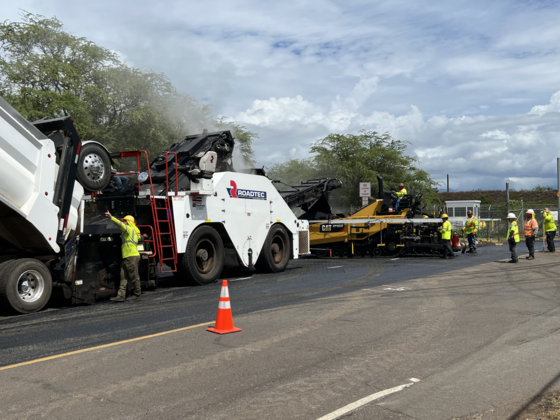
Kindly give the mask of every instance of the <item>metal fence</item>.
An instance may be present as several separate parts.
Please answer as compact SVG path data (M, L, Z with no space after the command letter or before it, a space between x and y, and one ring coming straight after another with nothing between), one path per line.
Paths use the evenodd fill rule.
M479 222L479 239L496 240L505 240L509 232L509 224L507 220L508 209L506 203L501 203L497 204L481 204L479 220L494 219L491 221ZM519 201L514 201L510 203L509 212L515 214L519 226L520 238L523 239L522 230L525 213L528 209L532 209L535 213L535 217L539 225L539 229L538 240L542 240L543 230L543 211L545 207L552 211L558 211L558 203L535 203ZM425 210L436 215L443 206L431 206ZM462 226L458 225L453 228L461 238L463 235Z

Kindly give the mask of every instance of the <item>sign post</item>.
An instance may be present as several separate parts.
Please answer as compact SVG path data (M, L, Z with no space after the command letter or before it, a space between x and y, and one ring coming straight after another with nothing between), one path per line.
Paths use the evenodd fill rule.
M360 182L359 186L360 196L362 199L362 206L367 206L369 201L369 197L371 196L371 183L369 182Z

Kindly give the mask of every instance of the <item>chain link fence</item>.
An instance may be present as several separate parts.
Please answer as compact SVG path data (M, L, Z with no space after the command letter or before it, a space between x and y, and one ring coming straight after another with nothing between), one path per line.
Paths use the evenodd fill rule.
M509 223L507 219L508 210L506 202L497 204L480 204L479 229L478 239L502 241L507 238L509 231ZM527 210L532 209L535 213L535 217L539 225L539 231L537 240L541 240L544 232L543 225L543 215L542 211L547 208L551 211L558 211L558 203L535 203L519 201L511 201L510 204L509 212L515 214L519 226L520 240L524 239L522 234L523 226L523 221ZM425 210L435 216L439 213L440 209L446 210L443 206L430 206ZM460 237L466 237L463 232L461 224L457 223L453 228ZM491 221L484 221L484 219L494 219Z

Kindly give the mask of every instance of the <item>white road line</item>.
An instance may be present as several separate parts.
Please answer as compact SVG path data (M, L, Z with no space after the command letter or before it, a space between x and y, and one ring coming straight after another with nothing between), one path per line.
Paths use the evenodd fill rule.
M244 277L246 278L241 278L230 280L228 280L228 282L232 282L244 280L253 278L251 277Z
M328 269L335 268L340 268L344 266L335 266L333 267L327 267Z
M400 259L398 258L393 258L395 259L390 259L393 261Z
M375 289L361 289L365 291L370 291L382 293L389 291L396 292L406 291L412 289L404 287L396 288L395 288L388 287L381 290Z
M334 420L339 418L373 401L383 397L400 391L415 384L413 383L408 383L389 389L378 392L357 401L339 409L318 419L319 420Z

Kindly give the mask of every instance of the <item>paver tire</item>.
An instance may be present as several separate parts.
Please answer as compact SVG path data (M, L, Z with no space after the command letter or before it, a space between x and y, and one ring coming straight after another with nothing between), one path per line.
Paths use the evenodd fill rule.
M222 238L215 229L210 226L202 226L194 231L188 242L186 251L183 257L179 268L179 272L181 279L185 279L191 283L203 285L209 284L217 280L223 269L224 263L224 248Z
M11 314L18 313L22 314L35 312L40 310L46 305L50 298L52 293L52 277L50 272L46 265L35 259L25 258L23 259L11 260L0 265L0 311L5 314Z
M111 179L111 163L110 158L106 150L98 144L92 143L88 143L82 147L80 151L77 172L77 179L86 191L93 192L100 191L107 187Z
M271 228L263 245L263 247L255 265L255 267L258 271L270 273L277 272L284 272L291 256L291 241L285 229L282 225L276 224Z

